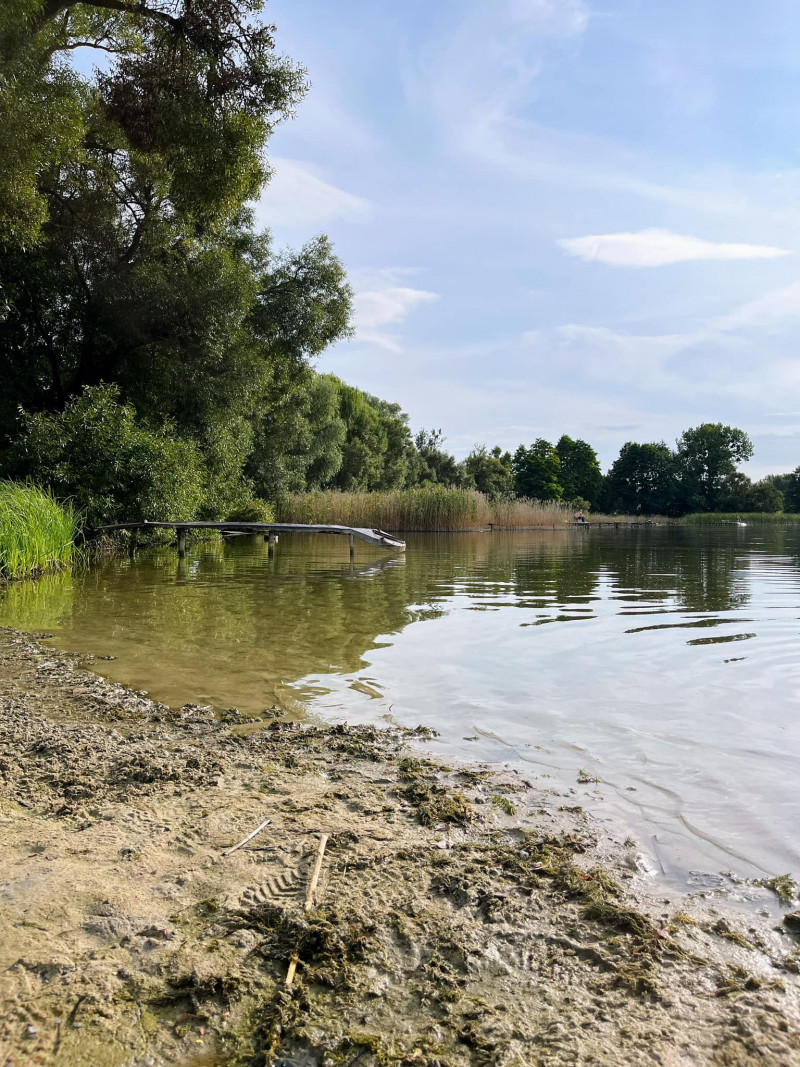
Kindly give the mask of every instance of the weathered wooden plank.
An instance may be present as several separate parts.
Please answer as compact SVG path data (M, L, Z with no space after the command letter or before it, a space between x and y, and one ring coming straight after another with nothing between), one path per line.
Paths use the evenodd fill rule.
M135 531L149 529L172 529L181 530L206 529L219 531L258 534L294 533L340 535L356 537L367 543L381 547L387 547L404 550L406 546L405 542L379 529L371 528L361 528L330 524L305 524L281 523L192 521L188 522L145 522L119 523L92 529L92 534L107 533L124 530Z

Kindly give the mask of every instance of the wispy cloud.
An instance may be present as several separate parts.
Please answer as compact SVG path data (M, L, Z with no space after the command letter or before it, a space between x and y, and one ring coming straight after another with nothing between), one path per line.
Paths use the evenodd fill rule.
M535 31L554 37L569 37L581 34L586 30L590 16L589 6L582 0L511 0L509 12L511 20Z
M557 353L559 368L582 379L662 397L691 395L717 400L724 396L746 402L766 403L777 394L788 400L800 399L800 362L778 351L753 359L753 345L766 334L774 336L792 330L800 316L800 281L745 303L726 315L713 317L693 330L664 334L638 334L601 326L570 324L547 330L526 331L521 339L536 359L551 358Z
M755 300L747 302L731 313L716 320L714 324L717 330L729 331L750 328L760 328L765 329L776 328L786 321L800 317L800 282L796 282L769 292Z
M385 332L383 328L402 324L414 310L424 305L436 302L439 298L438 294L425 290L399 285L384 285L384 286L357 291L354 300L356 340L371 343L393 352L402 352L402 344L395 334Z
M361 222L368 220L372 213L372 207L368 200L345 191L319 177L309 165L292 159L282 158L272 158L274 173L256 206L256 215L259 222L266 225L300 226L315 225L337 219Z
M599 262L620 267L654 267L685 262L705 260L746 260L775 258L791 254L789 250L767 245L713 242L689 235L674 233L668 230L654 228L637 232L587 236L560 240L556 243L569 254L585 260Z

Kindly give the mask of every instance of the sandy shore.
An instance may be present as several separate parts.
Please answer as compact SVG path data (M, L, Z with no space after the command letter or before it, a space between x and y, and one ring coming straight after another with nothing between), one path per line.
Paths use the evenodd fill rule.
M253 727L193 705L174 711L75 667L74 660L11 631L1 632L0 649L0 1065L326 1065L493 1065L631 1064L800 1065L800 925L665 891L647 878L633 842L615 844L582 811L537 790L518 773L443 767L420 754L426 733L300 724L269 715ZM322 834L328 835L314 907L303 906ZM271 822L245 846L226 856L224 852L266 819ZM295 955L298 975L289 989L284 979Z

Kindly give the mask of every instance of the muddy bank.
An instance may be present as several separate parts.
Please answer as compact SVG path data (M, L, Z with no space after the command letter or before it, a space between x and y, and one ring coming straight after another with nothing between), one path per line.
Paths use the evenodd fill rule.
M634 842L616 845L599 833L574 800L543 793L517 774L442 767L419 754L425 733L300 725L268 715L253 727L192 705L175 711L76 668L72 659L7 630L0 642L0 1065L294 1065L498 1065L631 1064L800 1065L800 925L660 890L644 875ZM314 908L302 907L321 834L329 834ZM244 847L223 854L267 818L271 823ZM287 990L286 970L297 955L297 978Z

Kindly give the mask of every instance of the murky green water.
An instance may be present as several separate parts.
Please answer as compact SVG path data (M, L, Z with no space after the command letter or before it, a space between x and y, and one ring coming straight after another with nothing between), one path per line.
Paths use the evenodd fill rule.
M53 634L58 647L117 659L93 667L175 706L191 700L255 713L276 703L352 722L392 718L410 726L422 722L441 731L444 751L480 759L517 761L527 775L571 798L553 803L582 804L643 840L668 876L696 868L746 874L800 872L800 529L752 527L433 536L409 535L405 558L360 545L351 566L345 539L284 537L272 561L260 539L191 549L184 566L171 551L102 564L85 573L12 586L0 598L0 623ZM580 767L602 780L599 790L575 783Z

